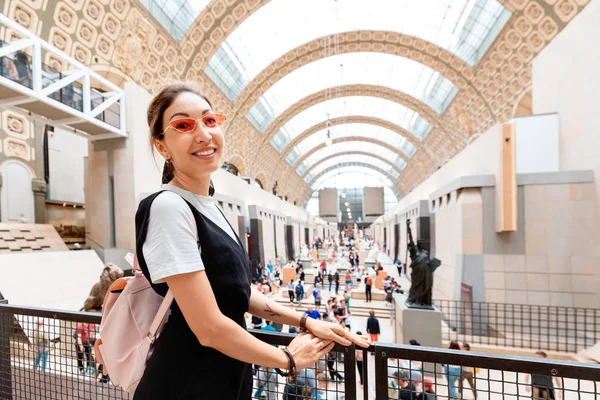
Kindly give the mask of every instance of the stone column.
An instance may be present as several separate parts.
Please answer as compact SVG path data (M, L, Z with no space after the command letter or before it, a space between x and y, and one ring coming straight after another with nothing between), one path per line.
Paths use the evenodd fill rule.
M32 181L32 189L34 196L34 201L35 223L38 224L46 224L46 208L45 204L46 198L46 183L44 179L34 178Z

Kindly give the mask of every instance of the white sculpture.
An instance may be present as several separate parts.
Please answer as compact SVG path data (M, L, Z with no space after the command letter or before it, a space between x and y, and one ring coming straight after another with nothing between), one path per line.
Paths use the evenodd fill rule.
M309 250L307 246L305 245L303 245L301 251L301 260L306 260L310 259L309 254Z
M379 251L378 246L374 246L369 250L366 261L371 262L376 262L378 258Z

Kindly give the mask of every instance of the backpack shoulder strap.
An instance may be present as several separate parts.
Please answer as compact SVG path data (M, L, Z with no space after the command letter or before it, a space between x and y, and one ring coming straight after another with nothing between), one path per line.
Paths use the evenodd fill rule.
M150 211L153 201L162 193L167 190L161 190L148 196L141 201L135 216L136 232L136 253L139 266L143 274L150 283L152 287L159 295L164 296L169 291L167 283L153 284L143 254L143 245L146 239L150 216ZM190 202L182 198L188 206L189 206L197 226L198 223L197 215L198 213Z
M156 339L158 331L162 325L170 308L173 301L173 292L169 289L166 294L158 310L150 327L149 332L150 337L153 342Z

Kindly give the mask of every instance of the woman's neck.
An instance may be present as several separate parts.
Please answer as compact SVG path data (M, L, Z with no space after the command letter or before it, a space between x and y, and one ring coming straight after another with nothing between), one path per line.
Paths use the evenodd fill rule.
M211 175L194 178L189 177L181 175L175 175L173 179L168 183L170 184L188 191L198 195L209 196L210 176Z

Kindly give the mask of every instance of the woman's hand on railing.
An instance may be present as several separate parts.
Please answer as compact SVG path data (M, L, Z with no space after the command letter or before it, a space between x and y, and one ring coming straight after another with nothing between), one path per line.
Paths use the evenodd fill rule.
M296 367L296 371L299 371L310 366L314 366L318 360L327 355L328 352L331 351L335 344L330 340L322 339L309 333L301 333L287 346L293 357Z
M360 336L352 333L343 328L341 325L334 323L308 318L307 321L307 328L309 332L318 337L336 342L344 346L348 346L354 343L359 346L365 348L369 347L370 343L366 337Z

